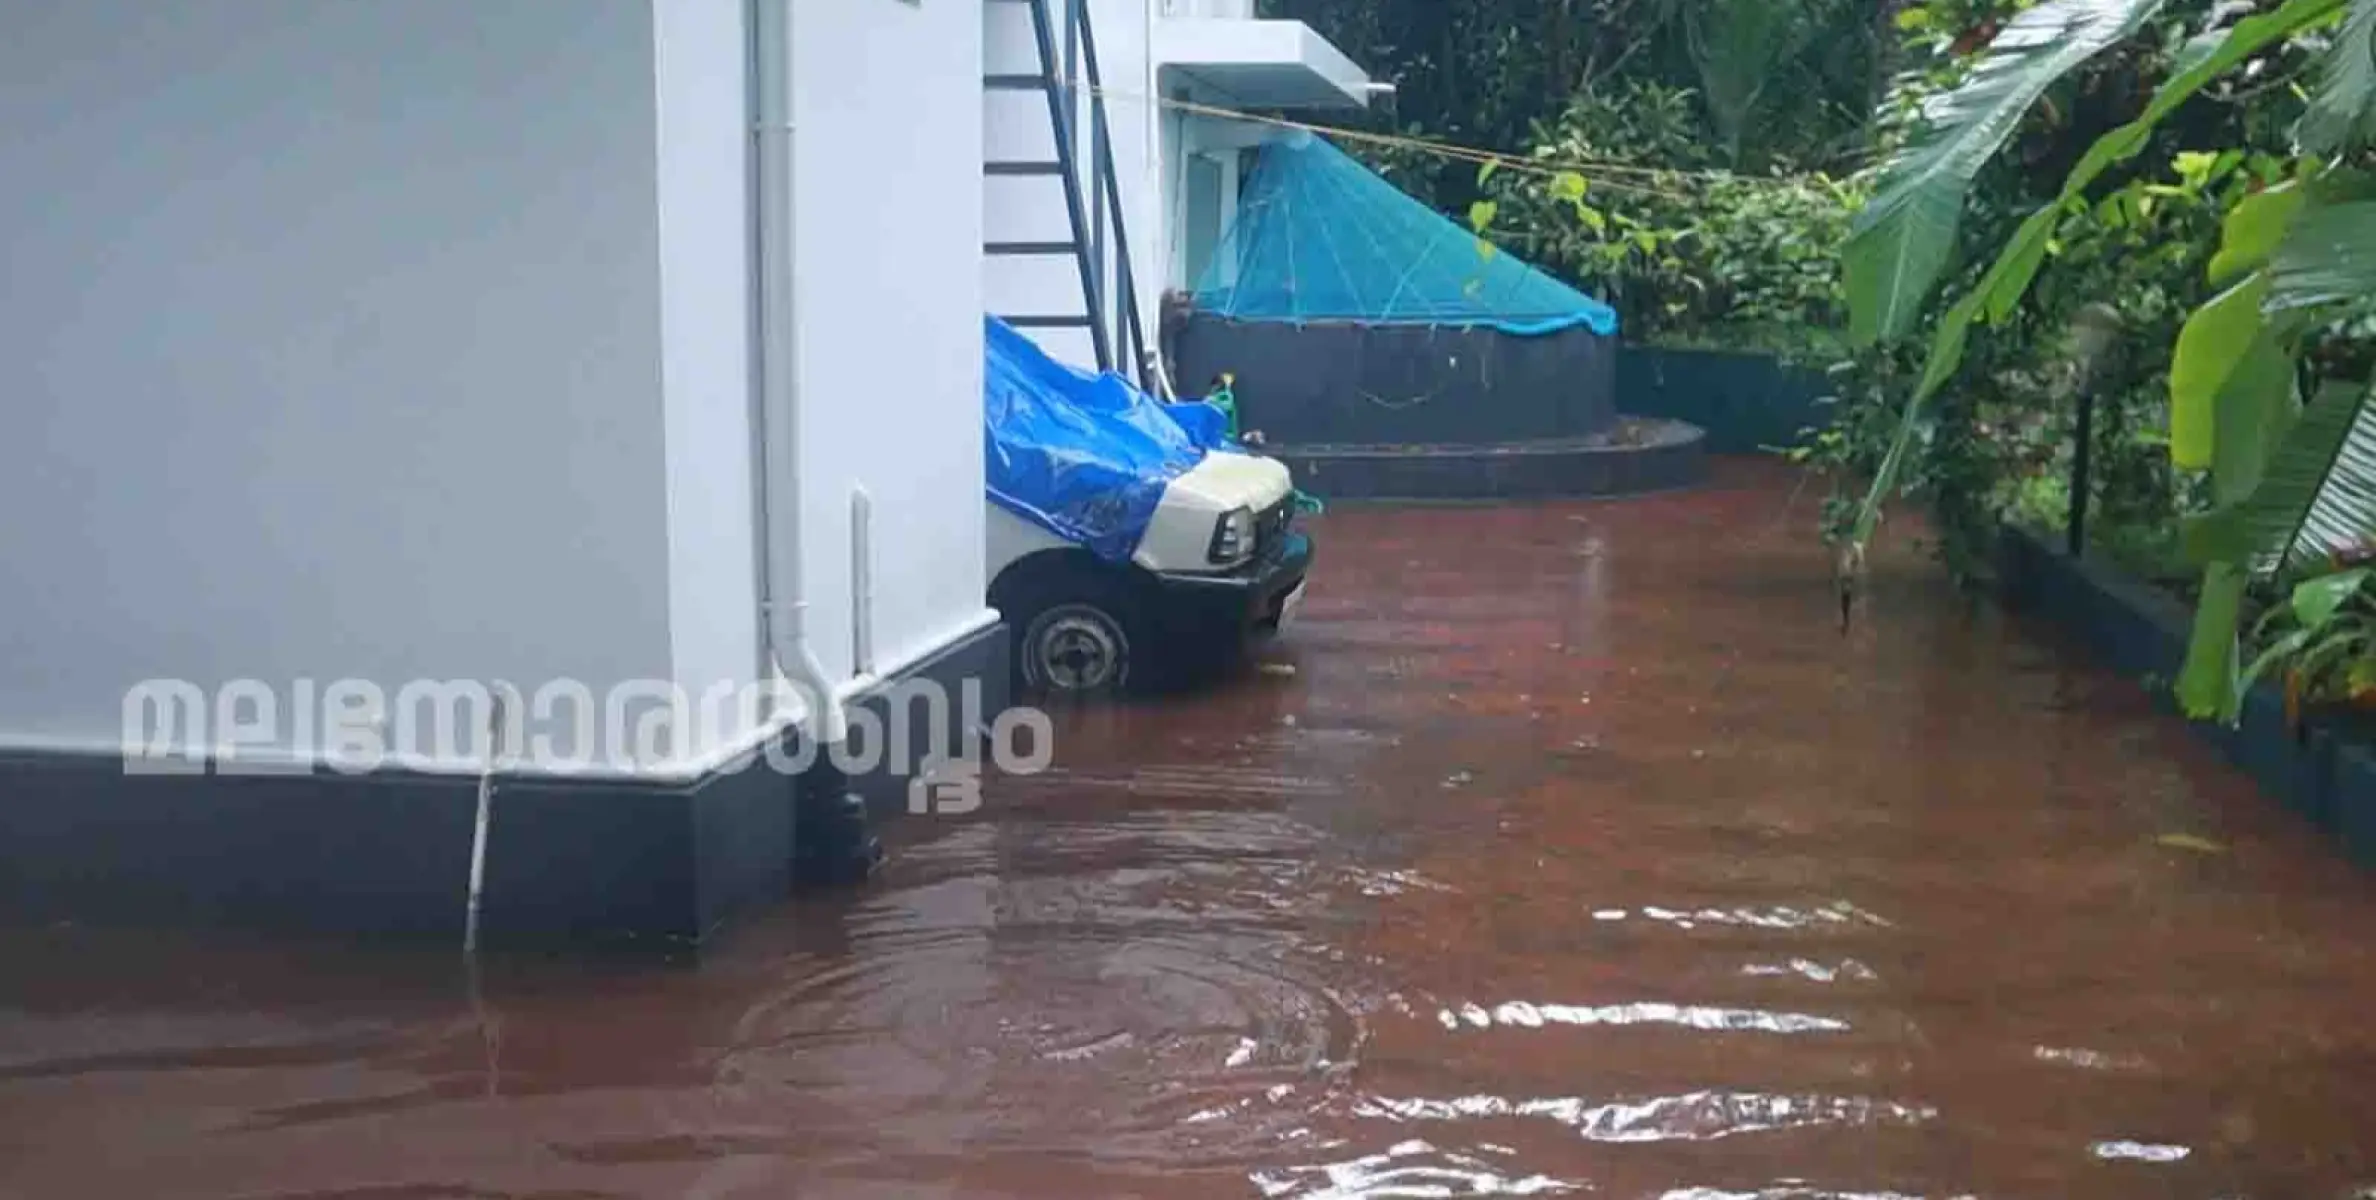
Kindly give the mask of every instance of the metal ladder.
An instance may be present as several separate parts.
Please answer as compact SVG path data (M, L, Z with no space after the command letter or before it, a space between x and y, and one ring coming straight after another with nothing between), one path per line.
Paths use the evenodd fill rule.
M992 258L1070 255L1077 263L1083 298L1082 313L999 315L1018 329L1078 328L1088 330L1099 370L1122 372L1148 387L1151 377L1110 138L1106 105L1087 0L1054 0L1064 6L1061 34L1049 0L989 0L1028 5L1039 67L1035 74L985 74L986 91L1040 91L1046 96L1055 155L1050 161L984 161L986 177L1055 177L1061 182L1071 238L1066 241L987 241L983 253ZM1078 134L1083 80L1088 86L1088 179L1084 182ZM1107 295L1108 236L1111 240L1113 290Z

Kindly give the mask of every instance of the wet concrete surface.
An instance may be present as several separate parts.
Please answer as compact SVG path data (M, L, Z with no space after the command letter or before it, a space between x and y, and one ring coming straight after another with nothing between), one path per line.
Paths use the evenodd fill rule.
M763 917L693 966L502 959L473 981L438 951L47 929L0 941L0 1195L12 1197L1055 1197L1584 1195L1699 1200L1801 1197L2348 1197L2376 1193L2376 889L2073 645L1958 605L1911 550L1881 555L1865 619L1840 636L1825 555L1806 540L1817 498L1775 471L1729 465L1710 490L1629 501L1516 508L1338 509L1317 522L1323 567L1270 668L1200 696L1060 718L1056 770L995 782L980 812L898 825L886 874L859 893Z

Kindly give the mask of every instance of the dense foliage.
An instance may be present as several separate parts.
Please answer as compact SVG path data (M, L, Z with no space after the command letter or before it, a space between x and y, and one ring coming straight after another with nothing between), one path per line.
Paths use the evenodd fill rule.
M1576 97L1648 85L1688 96L1689 139L1653 137L1661 146L1702 145L1727 166L1759 171L1777 162L1805 166L1830 165L1861 152L1865 120L1885 80L1890 17L1898 5L1884 0L1327 0L1264 0L1265 11L1306 21L1398 89L1383 121L1406 132L1514 153L1532 144L1537 124L1556 119ZM1441 187L1421 193L1454 212L1474 198L1469 173L1442 164L1421 170ZM1615 110L1615 123L1630 124L1629 113ZM1643 120L1660 121L1671 115L1644 113Z
M1836 353L1831 333L1846 323L1837 256L1861 193L1856 183L1818 173L1748 174L1723 168L1721 148L1693 140L1687 94L1648 83L1579 95L1559 117L1538 127L1529 158L1544 170L1483 171L1495 239L1536 263L1587 283L1618 309L1628 337L1638 341L1760 347L1801 355ZM1562 168L1561 164L1658 164L1655 169Z
M1861 195L1853 176L1873 102L1881 92L1895 4L1860 0L1274 0L1271 11L1304 19L1398 86L1398 95L1373 122L1385 131L1507 154L1522 165L1502 171L1414 147L1352 147L1400 185L1448 212L1468 214L1493 240L1610 300L1631 340L1758 347L1809 357L1830 357L1846 315L1839 284L1838 251Z
M2177 695L2191 714L2233 716L2250 675L2239 667L2269 626L2239 644L2239 625L2254 602L2301 596L2376 530L2376 411L2368 404L2367 327L2376 286L2376 178L2362 169L2376 115L2376 0L2290 0L2270 5L2166 6L2155 0L2042 0L2012 13L1978 50L1954 56L1906 138L1892 151L1843 254L1853 334L1881 380L1855 395L1848 433L1826 447L1830 462L1872 477L1863 495L1834 506L1853 568L1888 498L1902 490L1923 495L1952 538L1984 531L2014 465L1987 458L1988 405L2004 379L2053 362L2057 296L2080 299L2082 352L2066 354L2086 388L2111 399L2124 444L2152 444L2141 473L2114 471L2102 501L2114 525L2166 561L2200 568L2195 625ZM2058 96L2094 81L2097 118L2118 123L2080 138L2054 128ZM2053 172L2024 171L2010 184L1993 175L2042 124L2055 139ZM2139 412L2162 406L2158 445ZM2024 406L2049 423L2069 404ZM2152 374L2118 376L2120 363L2144 364Z

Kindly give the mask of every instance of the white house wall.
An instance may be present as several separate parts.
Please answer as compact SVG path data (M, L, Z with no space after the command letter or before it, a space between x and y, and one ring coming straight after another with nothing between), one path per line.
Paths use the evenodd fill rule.
M0 564L0 746L119 750L126 691L143 680L258 680L288 701L298 681L368 680L392 698L410 681L581 682L600 700L620 683L679 685L688 695L759 678L744 0L255 0L194 6L138 0L0 1L0 345ZM854 675L850 495L861 486L873 497L874 666L893 669L984 625L979 167L980 11L970 3L793 2L796 290L810 627L819 655L838 678ZM696 721L634 765L673 773L719 760L757 731ZM618 763L632 748L560 738L551 757ZM431 766L474 769L482 748L470 738ZM284 714L282 750L303 755L302 730Z
M927 653L996 618L986 607L982 415L983 366L982 213L977 203L983 148L981 127L971 116L981 102L982 10L980 0L796 0L792 25L798 221L796 279L801 394L807 421L802 466L807 525L804 568L813 591L809 619L821 659L837 676L853 674L850 503L853 490L863 487L873 503L874 651L878 670Z
M753 518L755 457L749 412L753 390L749 213L745 6L742 0L653 0L660 310L662 324L672 680L693 698L721 685L739 688L760 678L757 583L760 564ZM693 723L680 755L692 758L713 754L750 735L751 710L729 705L708 721Z
M258 0L187 5L134 0L0 0L0 398L0 564L0 738L19 746L116 748L126 688L155 676L212 686L244 676L286 689L292 680L582 679L592 686L671 673L670 521L654 193L653 16L648 1L458 0Z

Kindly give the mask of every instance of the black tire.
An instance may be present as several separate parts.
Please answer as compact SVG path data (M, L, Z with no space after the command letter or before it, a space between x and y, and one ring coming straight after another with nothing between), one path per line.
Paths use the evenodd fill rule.
M1124 581L1113 578L1108 567L1065 560L1020 563L1001 579L992 601L1008 624L1013 647L1013 674L1018 694L1060 700L1103 700L1129 693L1145 675L1139 658L1149 647L1143 609Z

